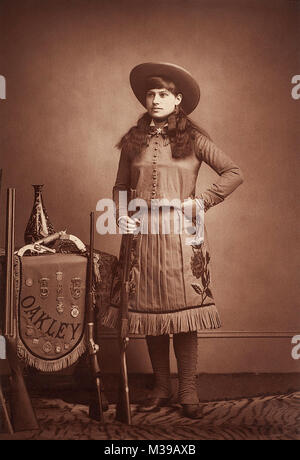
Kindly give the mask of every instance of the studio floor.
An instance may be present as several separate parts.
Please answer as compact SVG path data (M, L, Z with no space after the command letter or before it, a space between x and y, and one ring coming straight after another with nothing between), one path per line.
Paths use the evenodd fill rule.
M142 387L146 389L145 381L140 379L141 388L134 392L132 408L132 426L115 421L115 403L110 396L111 386L107 386L110 403L109 410L104 414L106 423L102 424L88 418L88 392L79 389L71 391L62 385L60 389L53 389L46 394L42 386L30 389L33 405L41 428L36 432L22 432L11 435L1 432L0 439L63 440L300 440L300 391L292 391L297 384L297 375L291 375L289 380L284 376L259 375L247 376L200 376L204 396L210 396L210 401L202 398L201 407L202 417L198 420L192 420L184 417L176 400L170 407L162 408L159 412L148 414L138 413L136 401L143 395ZM269 386L269 394L255 394ZM221 386L230 398L221 398ZM241 397L242 391L247 396ZM231 387L231 392L225 389Z
M105 424L89 419L87 405L75 403L69 403L61 399L48 399L34 398L33 403L41 429L37 432L26 432L9 435L1 434L0 439L62 440L300 440L299 416L300 400L300 392L286 395L278 395L226 401L212 402L201 404L202 414L201 420L193 420L183 417L179 406L174 404L170 407L162 408L159 412L150 414L142 414L136 411L136 405L132 406L133 425L129 426L115 421L115 405L110 405L109 409L105 414Z

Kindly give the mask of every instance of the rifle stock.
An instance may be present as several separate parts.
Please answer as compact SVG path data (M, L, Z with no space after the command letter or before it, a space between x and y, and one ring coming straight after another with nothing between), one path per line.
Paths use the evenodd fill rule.
M121 299L121 306L119 328L120 365L119 392L116 413L116 419L131 426L131 415L129 391L127 366L126 357L126 351L129 345L128 328L128 312L129 290L130 263L132 246L134 234L126 234L122 237L125 239L125 249L124 266L122 276ZM130 200L135 199L136 197L136 190L131 190Z
M129 391L128 378L126 358L126 349L129 342L128 336L123 343L123 341L120 345L120 379L119 388L118 401L116 411L116 420L131 425L132 421L131 420L131 415L130 402Z
M10 380L11 392L10 403L13 426L15 431L32 430L37 430L39 427L37 421L25 383L21 368L20 363L17 357L16 330L17 325L15 296L14 275L14 250L15 218L15 189L9 188L7 192L6 238L6 250L5 254L6 261L5 268L6 272L5 299L5 329L4 333L6 338L7 357L11 368L11 375Z

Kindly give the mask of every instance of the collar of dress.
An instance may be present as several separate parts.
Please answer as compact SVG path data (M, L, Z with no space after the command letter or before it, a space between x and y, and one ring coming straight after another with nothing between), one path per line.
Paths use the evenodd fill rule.
M167 135L168 122L165 122L165 124L159 127L156 127L154 120L152 119L149 126L149 134L152 135L159 135L159 134L163 135Z
M169 144L168 129L168 125L167 121L162 127L157 128L153 119L152 119L149 126L149 130L146 143L147 143L147 146L149 146L150 140L153 136L157 136L161 135L163 139L163 145L165 146Z

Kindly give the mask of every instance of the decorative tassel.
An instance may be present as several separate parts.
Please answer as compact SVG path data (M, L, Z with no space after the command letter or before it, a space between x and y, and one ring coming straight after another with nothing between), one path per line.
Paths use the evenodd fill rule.
M76 362L86 351L86 347L85 338L83 338L81 342L77 345L77 347L66 356L53 360L44 360L31 354L29 350L25 348L22 342L18 339L17 349L18 357L23 360L26 364L39 370L43 372L56 372L66 368L70 366Z

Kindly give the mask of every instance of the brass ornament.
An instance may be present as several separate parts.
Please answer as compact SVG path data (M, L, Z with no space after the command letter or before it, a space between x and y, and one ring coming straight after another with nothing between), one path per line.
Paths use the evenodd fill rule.
M49 293L49 285L48 287L49 278L43 277L42 279L41 277L39 281L40 285L40 296L42 299L46 299L48 297Z

